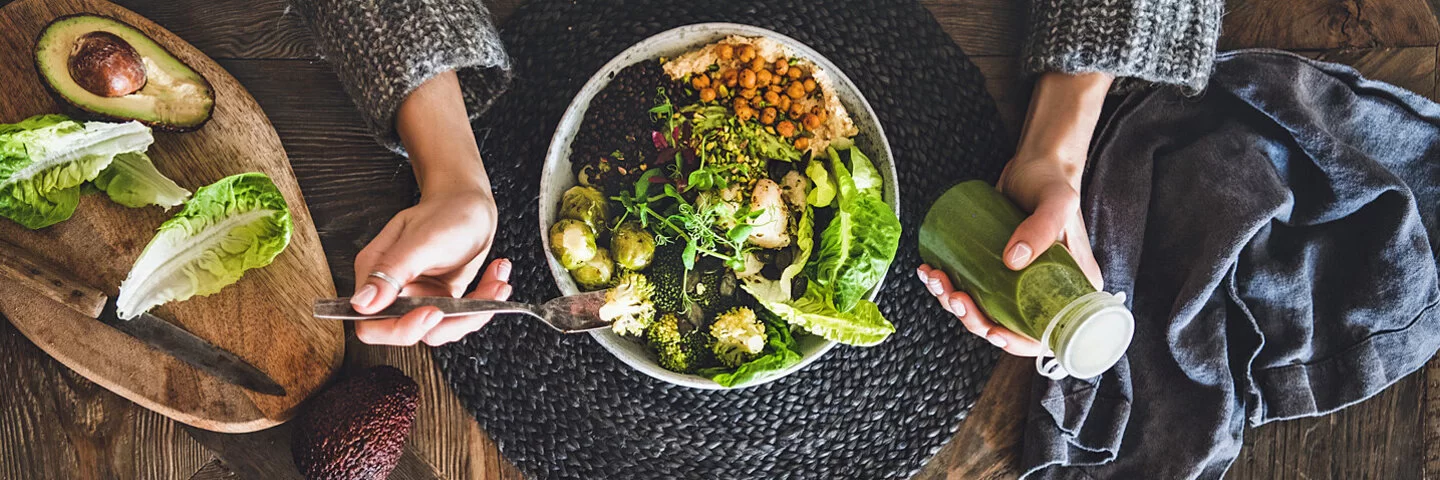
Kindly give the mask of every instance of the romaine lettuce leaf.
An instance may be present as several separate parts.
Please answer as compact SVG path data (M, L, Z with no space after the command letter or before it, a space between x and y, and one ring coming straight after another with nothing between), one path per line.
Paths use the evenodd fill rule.
M836 186L821 161L811 159L807 165L805 172L807 176L814 185L807 195L807 204L813 207L821 208L829 207L836 195Z
M806 206L798 223L794 237L794 245L798 248L791 264L782 271L779 284L787 298L791 297L792 291L793 279L803 272L812 254L814 243L814 208Z
M152 205L158 205L167 209L182 204L192 194L158 171L149 157L141 152L130 152L117 155L109 166L94 179L95 185L106 192L111 200L131 208L136 208Z
M150 129L137 122L117 123L95 122L79 123L61 115L42 115L14 124L0 125L0 215L31 229L45 228L70 218L78 204L79 186L93 179L108 166L117 154L144 151L153 141Z
M239 280L246 271L268 265L288 246L293 227L288 207L280 191L267 176L256 172L228 177L200 189L176 216L161 225L156 236L144 250L121 286L117 301L119 318L130 319L160 304L215 293Z
M833 293L834 305L840 312L849 312L883 278L898 249L902 226L893 211L881 198L878 177L858 184L834 149L830 149L831 165L839 191L837 211L829 226L822 232L820 247L815 256L813 282ZM851 159L858 171L868 171L867 175L873 175L874 168L864 156L851 148Z
M744 284L744 288L766 308L788 323L799 327L809 332L832 341L857 346L872 346L881 342L895 331L894 327L880 312L877 305L867 300L858 300L849 312L837 311L829 292L812 281L801 299L791 300L777 296L778 290L761 285Z

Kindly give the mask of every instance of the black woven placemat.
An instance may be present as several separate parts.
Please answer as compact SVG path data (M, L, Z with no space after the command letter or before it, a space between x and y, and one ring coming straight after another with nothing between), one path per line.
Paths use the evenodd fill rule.
M719 392L693 390L656 381L625 366L587 336L561 336L530 320L503 317L463 342L436 350L436 357L452 387L508 459L529 476L541 478L716 478L904 478L914 474L951 436L979 394L997 355L995 348L965 332L956 320L939 308L913 275L919 260L915 237L926 208L945 188L969 177L995 180L1010 150L981 75L923 7L912 1L879 0L837 1L788 0L687 2L660 0L533 0L509 18L503 37L516 65L515 85L476 126L503 217L493 254L514 260L515 299L537 302L559 294L542 259L537 220L538 177L551 134L569 102L586 80L613 56L646 37L683 24L720 21L751 24L778 31L808 44L837 64L871 100L890 139L899 170L905 235L878 304L898 330L884 345L866 349L841 346L802 371L763 386Z

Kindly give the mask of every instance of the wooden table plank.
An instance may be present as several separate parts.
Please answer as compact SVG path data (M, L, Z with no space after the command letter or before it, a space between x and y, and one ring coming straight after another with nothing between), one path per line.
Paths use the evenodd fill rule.
M1433 46L1440 42L1440 27L1429 5L1422 0L1228 0L1219 46L1223 50L1260 47L1293 50L1313 50L1357 48Z

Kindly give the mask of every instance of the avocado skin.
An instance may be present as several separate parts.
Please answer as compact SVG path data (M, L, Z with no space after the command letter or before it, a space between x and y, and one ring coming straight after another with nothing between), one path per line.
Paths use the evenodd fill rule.
M416 416L419 393L418 384L395 367L382 365L367 369L339 382L311 400L308 408L297 420L292 447L293 459L300 472L309 480L381 480L387 478L399 461Z
M74 118L86 120L118 122L137 121L155 130L173 133L184 133L198 130L206 125L213 116L214 105L218 100L218 94L206 77L192 67L179 59L157 42L157 46L178 63L196 74L197 79L212 100L211 109L199 122L192 125L176 125L161 121L108 114L77 102L56 88L46 76L42 66L36 61L36 72L40 82L53 97L59 100L65 114ZM52 24L78 17L88 17L115 22L140 31L128 23L110 16L90 13L77 13L60 16L49 22ZM49 28L49 24L37 35L35 44L39 45Z

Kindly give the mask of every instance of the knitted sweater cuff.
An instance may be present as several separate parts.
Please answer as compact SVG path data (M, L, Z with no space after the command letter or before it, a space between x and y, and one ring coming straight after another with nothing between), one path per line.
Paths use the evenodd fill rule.
M434 76L453 69L457 74L471 119L483 113L508 86L511 76L510 62L487 10L480 0L459 0L440 2L415 0L291 0L315 34L321 52L334 66L345 90L352 97L377 142L402 155L406 155L394 128L395 116L401 104L413 90Z
M1032 0L1029 30L1024 49L1025 67L1030 72L1057 72L1070 73L1103 72L1122 78L1131 78L1154 83L1176 85L1191 93L1199 92L1207 82L1213 66L1224 0Z

